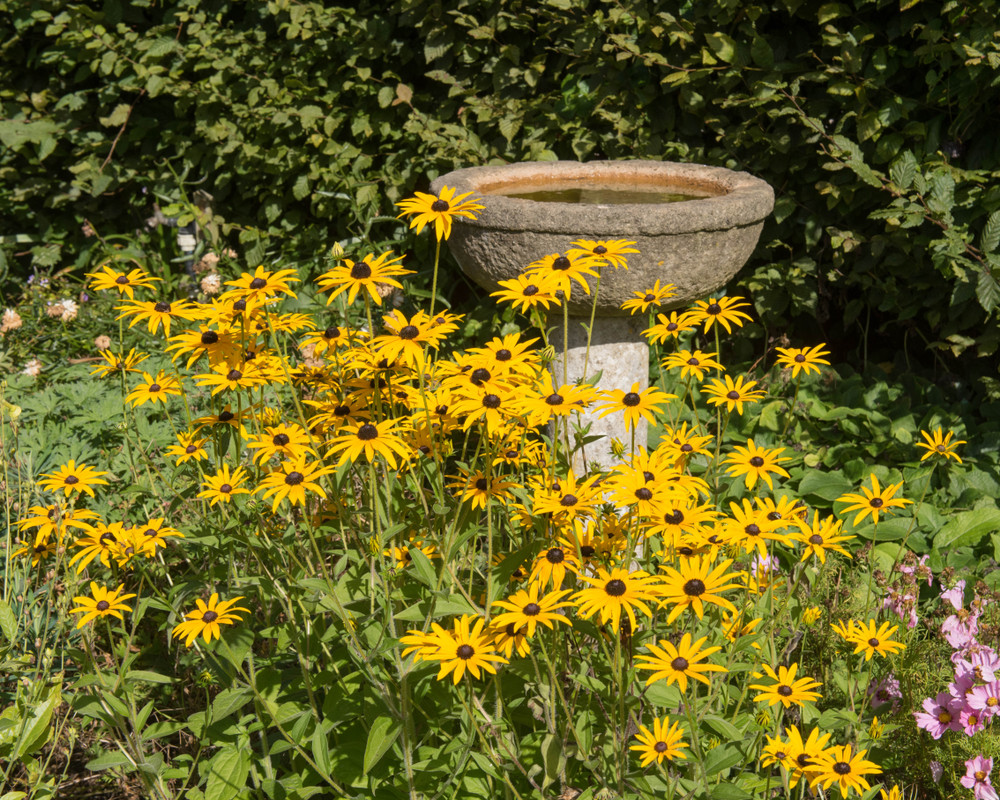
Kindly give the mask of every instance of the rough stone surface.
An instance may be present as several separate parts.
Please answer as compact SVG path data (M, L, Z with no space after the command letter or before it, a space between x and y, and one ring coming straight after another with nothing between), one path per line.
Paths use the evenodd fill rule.
M589 318L570 316L569 323L567 370L569 383L601 372L599 384L603 390L620 389L627 392L638 382L640 392L648 388L649 348L640 332L645 327L634 318L614 317L598 317L595 322L587 359L587 335L584 324L589 324ZM574 455L573 467L578 476L596 467L608 471L620 461L611 453L611 439L616 438L623 443L628 453L631 445L631 433L625 425L623 413L614 413L599 419L597 410L579 414L580 426L591 425L590 434L603 437ZM555 328L551 342L559 352L551 367L558 386L563 380L562 328L561 319L552 316L548 323ZM647 446L648 425L643 419L635 429L635 447Z
M454 187L461 193L472 192L484 206L475 220L455 219L449 246L464 272L486 289L495 292L499 280L513 278L539 257L565 251L575 239L627 239L636 241L639 254L630 256L628 271L604 268L597 314L604 316L625 316L619 305L656 282L676 284L677 295L668 306L683 306L722 287L745 263L757 242L764 220L773 208L773 191L768 184L747 174L701 165L646 161L607 161L599 162L541 162L469 168L449 173L432 182L431 190L437 194L443 186ZM535 201L489 193L493 191L527 191L555 180L624 189L657 187L667 191L709 193L711 197L674 203L593 205ZM575 292L570 313L585 315L590 312L587 296Z

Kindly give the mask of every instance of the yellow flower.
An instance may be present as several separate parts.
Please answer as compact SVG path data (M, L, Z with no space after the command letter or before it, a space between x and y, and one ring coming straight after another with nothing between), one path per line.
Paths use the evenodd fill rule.
M661 410L661 406L676 398L676 395L665 393L653 386L641 391L637 381L631 387L628 393L618 389L600 392L601 399L608 401L597 407L600 412L599 419L617 412L623 412L627 430L637 427L641 417L645 419L651 424L656 424L655 414Z
M775 683L769 684L759 684L749 685L750 689L760 690L762 692L754 698L755 702L767 702L770 707L780 702L787 710L792 704L800 706L807 702L815 701L821 697L820 693L811 691L822 684L808 677L802 677L796 680L797 664L793 664L789 667L780 666L777 673L766 663L763 667L764 673ZM762 673L754 673L754 677L763 677Z
M134 593L126 594L121 594L123 587L122 583L113 592L91 580L90 585L92 597L80 596L74 598L74 602L79 603L78 607L70 609L70 614L83 613L75 628L79 629L98 617L113 616L123 621L122 611L132 611L131 607L125 605L123 601L138 596Z
M710 686L710 679L703 673L714 672L728 672L727 668L708 662L701 663L705 658L723 649L718 646L702 648L708 637L703 637L694 642L690 633L685 633L677 646L668 640L661 640L658 645L647 644L646 648L652 655L641 654L637 656L636 669L652 670L653 674L646 681L647 686L665 678L668 686L676 682L682 693L686 691L688 677Z
M460 217L476 220L475 211L481 210L485 207L476 200L465 200L473 193L471 192L455 196L456 188L442 187L439 196L416 191L414 197L405 199L396 204L402 211L397 218L414 215L409 225L419 235L427 224L433 223L437 240L446 240L450 237L453 218Z
M835 746L819 755L814 766L814 777L810 777L810 787L814 788L821 784L825 790L836 782L842 797L846 798L851 788L863 795L871 786L864 776L883 772L878 765L863 758L868 750L861 750L852 755L852 745Z
M743 403L755 403L765 396L763 391L752 389L757 385L755 381L745 381L743 376L737 376L735 383L729 375L725 375L723 380L713 379L706 385L701 388L701 393L707 396L709 402L718 406L726 405L727 411L731 412L735 409L738 414L743 414Z
M622 303L621 308L628 311L633 315L640 312L645 312L652 306L660 306L664 300L674 297L676 293L674 284L667 284L661 288L659 279L657 279L653 287L643 291L634 292L635 297Z
M773 490L770 472L789 478L789 473L777 463L790 460L780 455L786 448L779 448L767 449L758 447L752 438L747 441L747 447L738 446L734 447L735 452L729 455L724 462L733 466L727 467L727 472L735 477L744 474L747 489L753 489L759 477L769 486Z
M118 272L106 264L101 267L101 271L86 274L94 279L89 285L89 289L98 290L116 289L121 295L127 295L130 300L134 299L134 289L140 287L153 288L153 281L161 280L160 278L151 276L141 269L137 268L133 269L126 274Z
M185 637L185 645L190 647L201 634L207 644L214 638L221 638L220 624L234 624L242 619L235 612L244 612L249 613L250 609L234 606L243 596L220 602L218 593L213 593L207 604L200 598L196 599L197 609L185 614L185 620L173 628L172 638Z
M831 353L822 349L826 344L821 344L811 348L775 348L779 354L776 363L786 368L792 368L792 378L796 378L801 370L807 374L813 371L819 373L821 368L817 365L829 365L829 362L821 358Z
M609 572L602 568L598 568L596 577L591 578L580 574L579 580L591 586L578 592L572 598L578 605L577 612L580 617L586 619L599 611L602 624L611 622L613 630L618 630L622 611L626 612L633 631L638 627L633 609L639 609L648 617L652 617L652 612L646 603L653 600L660 595L658 577L649 575L641 570L630 572L624 568L616 567Z
M724 296L720 298L710 298L705 301L695 301L696 308L690 310L689 314L697 321L705 321L704 332L708 333L714 322L726 328L727 334L732 332L731 325L740 327L744 324L743 320L752 320L750 316L740 309L751 306L741 297L730 297Z
M182 394L181 386L178 380L169 376L161 370L155 377L146 372L142 373L144 382L135 387L127 396L125 400L137 407L149 402L166 404L168 397L172 395L178 396Z
M683 349L666 357L662 362L663 367L669 369L679 369L682 378L693 377L700 382L704 379L706 371L710 369L724 371L724 367L714 357L718 354L714 352L703 352L699 350L690 351Z
M255 493L263 492L262 499L266 501L273 497L272 511L276 511L282 500L288 499L291 505L305 505L307 491L316 494L325 499L327 495L317 480L323 476L334 472L334 468L323 466L321 462L308 462L307 456L303 455L293 460L282 463L279 468L269 474L261 484L255 489Z
M915 443L917 447L925 448L927 452L921 457L921 461L937 456L946 460L953 458L957 463L962 464L960 457L954 452L954 448L961 444L966 444L964 440L951 441L954 434L951 430L945 435L940 426L931 434L923 430L919 431L926 442Z
M108 473L99 471L82 463L77 465L74 460L70 460L54 472L43 475L43 479L36 484L41 488L53 491L63 490L66 498L73 492L85 492L91 496L95 496L92 486L99 485L105 485L109 483L99 477Z
M228 503L234 494L249 494L249 490L241 486L248 476L243 468L239 467L230 474L229 465L224 463L216 474L208 478L202 485L206 488L196 496L202 499L208 499L211 507L220 502Z
M913 502L904 498L894 498L895 493L903 486L902 482L888 485L882 489L877 478L874 474L870 474L872 488L861 486L862 495L856 494L846 494L838 498L837 502L853 503L842 510L842 515L855 511L859 512L852 523L856 527L868 514L872 516L873 523L877 524L880 513L890 513L889 509L896 507L902 507Z
M344 264L333 269L319 276L316 281L322 291L334 289L327 301L327 305L343 292L348 292L348 304L352 303L360 290L365 289L374 304L381 306L383 297L379 292L379 285L403 288L393 277L413 273L398 266L403 257L393 258L390 251L375 257L371 254L365 255L361 262L356 263L349 259L344 259Z
M680 726L679 722L669 723L669 718L660 719L654 717L654 724L652 732L642 724L639 732L635 736L641 744L631 746L629 750L638 751L641 755L640 765L644 767L654 762L659 764L664 760L685 759L686 755L680 750L688 748L688 744L682 741L685 732Z
M638 250L633 247L637 242L626 240L581 240L572 242L573 246L567 251L567 255L572 258L578 256L591 256L599 258L609 265L613 266L616 270L620 267L627 269L627 263L626 254L639 254ZM676 288L669 285L670 288Z

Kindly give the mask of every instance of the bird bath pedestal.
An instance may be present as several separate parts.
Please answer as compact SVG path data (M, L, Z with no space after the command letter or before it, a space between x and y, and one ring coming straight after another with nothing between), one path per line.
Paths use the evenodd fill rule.
M646 321L622 312L620 304L656 283L676 285L676 293L666 307L684 306L723 287L750 258L765 220L773 208L774 193L768 184L745 173L701 165L648 161L605 161L601 162L536 162L462 169L440 176L430 187L437 195L445 185L460 193L471 192L483 206L475 220L456 218L448 245L464 272L489 292L499 289L498 281L514 278L533 262L546 255L565 252L576 239L631 239L640 253L628 256L628 270L603 268L586 374L601 373L600 388L629 390L634 382L643 390L649 386L649 348L641 333ZM598 419L596 413L583 413L580 421L601 437L573 462L609 468L616 462L609 447L611 436L629 444L630 438L620 413ZM577 290L570 303L568 374L570 382L583 378L587 335L581 323L589 324L592 298ZM647 433L644 421L636 431L636 443L645 446ZM562 356L552 365L558 383L562 383Z

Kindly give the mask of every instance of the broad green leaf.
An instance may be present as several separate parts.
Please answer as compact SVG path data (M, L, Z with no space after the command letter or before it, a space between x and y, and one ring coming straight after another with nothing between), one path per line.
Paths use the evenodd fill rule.
M205 800L231 800L245 787L250 768L252 755L249 750L229 744L224 747L211 759L205 791Z
M120 752L109 752L89 761L84 767L89 771L99 771L112 768L117 768L122 767L131 768L132 764L128 757Z
M560 772L560 762L562 758L562 741L560 736L553 734L547 734L542 741L541 750L542 755L545 779L543 786L550 785L557 780Z
M743 760L743 756L736 747L730 745L726 745L715 748L708 753L705 760L705 771L710 776L715 775L722 771L739 763Z
M835 501L840 497L854 490L854 484L838 472L830 473L813 470L806 474L800 483L798 488L799 494L816 496L830 502Z
M975 546L982 539L1000 527L1000 509L995 506L987 506L965 512L961 512L951 518L942 530L933 538L933 545L935 549L943 551L965 546Z
M322 726L317 724L311 740L311 751L314 759L321 772L326 775L329 775L331 771L331 765L329 743Z
M995 251L1000 243L1000 209L990 214L984 227L980 237L980 248L987 253Z
M890 179L901 190L907 190L911 185L917 172L918 165L916 158L913 153L907 150L900 154L891 165L890 170Z
M17 619L7 602L0 598L0 628L6 640L11 644L15 643L18 633L18 624Z
M411 558L410 571L416 579L430 588L435 588L437 581L437 572L434 568L429 558L418 547L411 547L409 551Z
M374 721L369 732L363 760L363 774L367 774L381 759L392 746L402 730L402 726L398 721L386 716L379 716Z

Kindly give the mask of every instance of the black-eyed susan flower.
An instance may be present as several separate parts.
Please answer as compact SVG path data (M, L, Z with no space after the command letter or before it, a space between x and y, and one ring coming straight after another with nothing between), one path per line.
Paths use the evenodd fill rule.
M940 426L932 434L922 430L920 432L925 441L916 443L917 447L923 448L927 451L922 455L920 460L923 461L936 456L945 460L952 459L961 464L961 458L953 451L956 446L967 443L963 440L952 440L955 432L949 431L945 434Z
M756 403L765 396L763 391L754 389L756 382L747 380L741 375L734 381L728 374L721 379L713 379L700 388L701 393L707 396L708 402L718 406L725 405L728 412L735 411L742 416L744 403Z
M298 423L282 424L266 426L263 433L250 439L246 444L247 448L255 451L253 458L254 462L264 463L273 457L281 457L289 459L295 459L310 454L314 454L314 450L310 444L310 434Z
M19 541L15 543L19 546L11 554L11 558L31 557L31 563L32 567L36 567L41 563L58 551L58 542L53 538L37 538L32 541Z
M109 482L100 478L108 472L99 471L82 463L78 464L72 459L51 473L44 474L37 484L40 488L55 492L62 490L67 498L72 493L85 492L94 498L95 494L92 487L98 485L105 485Z
M529 427L535 427L548 423L553 416L567 416L575 412L583 411L593 402L597 395L597 390L588 384L570 385L565 384L555 387L550 372L544 371L539 381L535 383L534 390L520 401L520 406L528 417Z
M779 355L775 362L784 368L792 370L792 378L797 377L800 371L807 375L811 372L820 373L820 365L829 365L830 362L826 361L823 357L831 354L822 349L826 344L822 344L809 348L776 348Z
M678 547L682 537L686 535L696 535L713 525L720 512L710 503L698 504L696 500L674 497L662 503L657 514L643 523L643 532L647 537L660 536L666 547Z
M196 609L185 614L185 620L173 628L172 638L185 637L185 645L190 647L200 634L208 644L215 638L221 638L221 624L231 625L242 620L237 612L251 613L249 609L234 605L244 597L240 596L220 602L218 593L212 593L207 603L199 598L196 599Z
M553 277L542 274L521 274L515 278L496 282L502 289L491 293L490 297L497 297L499 302L509 302L514 309L525 313L530 309L540 306L546 310L553 305L557 307L563 302L556 296L559 289L558 282Z
M249 494L249 490L243 487L243 483L247 480L247 474L241 466L231 473L228 464L223 464L214 476L210 476L203 484L204 490L198 493L197 498L210 500L210 507L220 503L229 503L235 494Z
M289 284L300 280L295 269L285 269L273 271L266 269L262 266L257 266L253 274L243 272L238 279L227 281L225 285L235 287L237 296L243 298L263 299L265 297L277 294L283 294L296 298L295 294L291 289Z
M205 428L221 429L227 427L240 431L241 437L248 438L248 433L244 424L253 412L255 407L246 406L234 413L231 408L231 404L227 403L217 414L211 414L196 418L193 422L196 434Z
M639 725L639 731L634 737L641 743L630 746L630 750L640 753L640 765L644 767L654 762L661 763L664 759L668 760L685 759L687 754L681 752L689 746L683 740L685 732L678 721L670 724L669 718L654 718L653 732L643 725Z
M485 619L471 615L464 615L453 620L453 631L447 631L435 625L439 633L432 638L426 638L424 643L416 651L416 660L435 660L441 663L437 678L441 680L451 673L454 684L458 683L467 671L477 679L484 673L496 674L496 663L508 663L508 659L496 652L493 642L495 635L492 631L484 631ZM409 637L404 637L400 641L407 644Z
M392 418L380 422L365 422L343 426L338 435L329 442L329 451L333 454L340 453L338 465L358 460L362 455L369 461L374 461L377 456L381 456L394 470L397 466L397 456L407 460L410 456L410 451L403 439L396 435L397 423Z
M235 391L252 389L268 382L262 374L258 360L242 363L227 363L223 362L212 366L211 372L193 375L197 387L211 387L211 393L213 397L224 391Z
M820 693L812 691L823 684L808 677L796 678L798 665L794 663L788 667L780 666L777 672L766 664L762 665L763 673L754 673L754 677L759 678L768 677L773 683L763 684L752 684L748 688L758 690L762 692L754 698L755 702L767 702L769 707L781 702L786 709L793 705L801 706L808 702L813 702L821 697Z
M643 331L643 335L651 342L662 344L672 339L676 339L682 334L698 327L699 323L697 319L687 312L679 312L673 311L669 315L657 314L657 324Z
M651 655L641 654L636 657L636 669L653 671L646 682L647 686L661 680L666 680L668 685L677 683L681 691L685 693L689 677L710 686L710 679L707 674L713 672L727 672L727 668L705 661L708 657L721 650L720 646L704 647L709 637L703 637L694 642L691 633L685 633L677 645L667 640L661 640L658 645L647 644L646 648Z
M765 514L768 521L774 524L776 528L783 528L793 524L797 520L804 520L808 511L807 507L801 500L783 495L777 498L765 497L756 497L754 501Z
M663 367L669 369L678 369L682 378L694 377L699 382L704 380L706 371L711 370L725 371L723 365L715 359L717 352L703 352L699 350L690 351L682 349L669 355L662 362Z
M373 344L378 355L391 361L399 361L405 364L423 367L425 355L425 348L437 349L443 337L442 333L434 328L428 315L421 311L415 312L409 320L397 309L383 317L383 324L388 333L375 337Z
M789 537L775 525L768 520L762 509L756 507L745 497L740 503L730 501L730 516L722 520L721 532L726 542L739 547L743 551L749 553L757 552L760 557L767 557L769 549L769 542L786 543Z
M542 585L550 585L557 589L561 586L567 571L577 575L581 566L575 549L559 544L544 548L535 558L529 576L529 582L536 582Z
M743 476L747 489L753 489L758 479L762 480L773 490L772 473L785 477L789 477L789 473L778 464L790 458L779 455L784 451L783 447L769 449L758 447L752 438L747 441L746 447L740 446L734 446L734 452L727 457L723 463L730 464L727 468L727 472L734 477Z
M661 605L673 605L667 621L672 622L688 608L692 609L700 620L703 616L705 604L714 604L735 614L736 609L731 602L722 596L723 592L739 588L738 578L737 574L726 572L734 560L726 559L717 564L710 558L699 556L682 560L678 567L668 566L664 567L663 589Z
M360 262L344 259L344 263L321 275L316 279L321 291L332 291L327 300L327 305L345 291L348 295L347 300L349 304L353 303L359 291L365 290L374 304L381 306L383 298L379 291L379 286L389 286L401 289L402 285L394 278L413 272L400 267L401 257L393 257L392 252L388 251L376 257L372 254L366 254Z
M616 271L619 267L627 269L627 255L640 253L634 247L636 241L622 240L588 240L583 239L572 242L571 248L566 252L569 257L586 256L594 257L613 267Z
M491 641L494 649L509 660L515 653L523 658L530 653L529 641L525 628L519 628L516 624L498 625L495 620L487 627L487 633L493 636Z
M132 348L127 355L116 354L109 350L102 350L98 353L105 361L89 373L102 379L118 374L137 373L141 372L136 366L148 358L147 354L141 353Z
M548 486L540 486L534 493L533 509L535 514L552 514L555 524L568 522L581 516L592 517L598 504L601 500L601 488L598 484L600 476L596 474L581 480L576 479L574 471L569 469L565 478L560 478Z
M79 537L73 542L73 546L81 549L70 559L70 565L79 562L77 566L77 575L92 561L97 557L104 566L109 567L113 556L120 550L121 543L125 538L125 523L119 522L107 524L101 521L94 526L87 526L83 535Z
M100 617L112 616L120 620L124 619L122 612L129 612L133 609L123 601L136 597L135 593L122 594L123 584L119 585L115 590L111 591L91 580L90 584L91 596L80 596L74 597L74 601L79 606L70 609L70 613L75 614L79 613L83 615L77 622L76 628L80 629L90 622Z
M660 412L661 408L671 400L676 399L676 395L666 393L653 386L640 391L639 383L635 382L628 392L616 389L600 392L600 398L606 402L598 406L596 410L601 411L599 419L617 412L623 412L627 429L636 428L641 418L652 424L656 424L656 414Z
M154 555L157 548L166 548L168 538L184 538L184 534L180 531L165 523L165 518L152 518L133 528L136 538L150 555Z
M199 461L209 458L205 447L208 440L199 436L193 432L177 433L177 444L170 446L164 451L165 455L173 457L177 466L190 460Z
M818 760L825 751L831 737L830 733L821 734L818 728L814 728L804 740L797 726L793 725L785 728L785 734L788 738L787 746L789 756L793 763L790 779L790 787L794 787L803 776L807 780L815 773Z
M464 475L454 476L456 480L448 484L449 488L456 490L456 495L461 501L471 503L473 508L485 509L490 501L505 503L512 499L511 489L520 488L516 482L505 480L503 476L497 475L487 476L481 469Z
M532 378L539 373L539 356L536 350L531 349L531 345L539 340L535 338L522 340L520 333L513 333L492 339L480 348L470 348L469 353L483 356L483 366L496 376L505 377L509 375Z
M872 619L865 622L851 621L848 628L842 623L839 629L834 625L834 629L848 642L855 645L855 654L864 653L867 662L876 654L883 656L896 653L905 649L905 644L891 639L898 629L898 625L890 626L890 622L883 622L879 627L876 620Z
M801 561L807 560L810 556L815 555L821 563L825 563L826 550L833 550L851 558L851 554L841 544L855 538L850 535L841 535L841 528L842 522L834 517L821 517L820 512L814 512L811 524L803 519L795 519L797 530L791 534L793 539L802 543L805 547Z
M122 312L117 319L130 318L129 328L133 327L140 322L146 321L149 332L154 335L162 325L166 337L170 335L171 322L175 319L188 320L197 319L200 315L200 310L193 304L184 300L176 300L171 302L161 301L134 301L115 308Z
M766 767L777 765L790 772L794 767L794 762L789 750L788 743L779 737L766 736L766 743L761 752L761 766Z
M449 239L454 218L458 217L476 220L474 212L481 210L485 207L475 199L469 200L472 192L456 195L456 189L451 187L442 187L440 194L436 196L428 193L416 192L414 197L405 199L395 204L403 210L396 218L413 216L409 223L411 229L416 228L416 234L420 234L426 225L433 224L437 241Z
M197 330L187 330L170 337L166 352L174 351L171 356L172 361L187 353L191 354L186 365L189 369L203 354L208 356L209 365L216 364L236 357L241 349L234 333L228 329L215 330L210 325L200 325Z
M571 607L572 603L563 601L573 590L558 590L542 594L542 583L532 582L525 588L517 591L506 599L494 602L492 606L507 610L494 616L493 624L502 627L514 624L515 630L523 632L529 638L534 636L536 627L540 624L553 629L556 622L568 625L572 624L570 620L560 609Z
M892 508L901 508L913 502L907 499L894 497L896 493L903 486L902 482L891 484L881 488L877 477L872 472L870 476L871 488L861 485L862 494L849 493L838 498L837 502L852 504L841 510L840 514L847 514L857 511L853 524L856 528L860 522L870 515L874 524L878 522L879 514L890 514Z
M181 383L175 378L160 370L155 377L146 372L141 373L143 382L132 389L126 397L126 401L132 403L134 407L138 407L148 402L166 404L168 397L182 395Z
M547 255L529 265L525 271L525 275L539 275L551 280L557 289L563 292L567 299L571 297L572 285L575 281L589 296L590 288L585 276L599 277L596 269L602 266L602 262L594 257L586 256L569 256L556 253Z
M718 298L710 298L704 301L696 301L695 307L689 311L690 315L699 322L704 322L704 331L708 334L713 324L718 324L726 329L727 333L733 332L731 326L742 327L744 320L749 321L753 318L740 309L747 308L751 305L741 297L732 297L725 296Z
M636 608L651 619L652 613L649 604L660 595L659 585L660 579L641 570L630 571L620 567L614 567L609 571L598 567L596 576L588 577L582 574L578 576L579 581L590 586L575 593L572 599L576 603L579 616L586 619L598 612L602 624L610 622L613 630L618 630L622 612L627 615L633 631L638 628L635 612Z
M863 749L853 754L851 745L840 746L834 745L817 757L810 779L810 788L820 785L826 790L836 783L842 797L846 798L852 789L862 795L871 788L865 776L879 774L883 771L878 765L864 758L868 751Z
M391 546L383 551L383 555L394 560L396 569L405 569L411 565L413 559L412 550L420 550L428 559L440 557L435 545L427 543L411 535L406 543Z
M688 430L688 423L684 422L681 426L676 428L669 426L664 427L657 453L658 457L671 466L686 464L692 457L699 454L709 456L713 455L708 445L715 440L712 435L701 434L698 427L693 426Z
M345 346L353 339L361 339L367 336L366 332L353 330L347 326L331 325L324 329L307 331L305 338L300 341L299 348L304 352L311 348L312 356L317 358L327 353L333 353L337 348Z
M272 511L276 511L279 504L286 499L293 505L305 505L307 493L315 494L325 499L327 494L318 482L321 477L334 472L334 468L324 466L321 461L307 461L307 456L303 455L293 460L283 462L278 468L271 472L254 491L263 492L262 500L272 500Z
M676 286L672 284L667 284L661 287L658 278L653 287L649 289L632 293L634 297L622 303L620 307L632 314L644 313L653 306L658 307L666 300L676 295Z
M131 269L127 274L116 271L110 265L104 264L98 272L87 273L87 276L95 279L89 284L88 288L99 291L112 289L116 290L122 295L126 295L130 300L134 299L134 290L140 287L153 288L153 282L161 279L150 275L140 268Z

